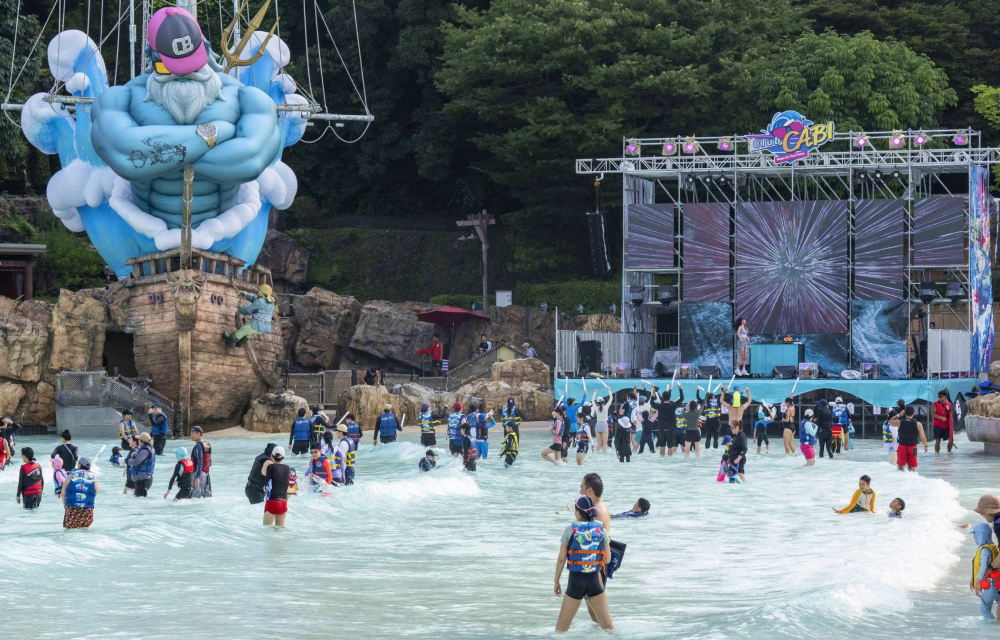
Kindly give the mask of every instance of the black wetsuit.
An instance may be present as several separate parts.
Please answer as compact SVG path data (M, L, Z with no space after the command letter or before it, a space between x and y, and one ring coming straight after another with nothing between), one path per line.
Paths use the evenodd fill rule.
M743 474L748 448L748 443L746 435L741 429L739 434L733 435L729 445L729 459L731 463L738 466L738 472ZM736 463L736 457L740 457L739 463Z
M58 457L62 459L63 463L63 469L68 471L67 473L75 468L79 456L77 447L69 443L59 444L49 457L53 458Z
M245 495L251 504L258 504L265 501L266 491L265 487L266 483L266 478L260 473L264 463L270 459L270 455L266 453L262 453L255 458L245 489Z
M168 484L168 491L170 491L176 481L178 488L178 492L174 499L187 499L191 498L192 492L192 480L193 472L185 472L183 463L179 460L175 465L173 473Z
M815 406L815 416L817 427L818 457L822 458L824 455L824 451L828 452L831 459L833 458L832 427L832 412L828 407L820 405Z
M646 419L642 421L642 433L640 437L638 454L640 454L644 452L645 447L648 446L651 453L655 451L654 446L653 435L656 428L655 423L650 420Z
M419 465L419 470L422 472L428 472L436 467L436 461L431 458L425 457L420 460Z
M630 462L632 450L631 443L631 433L630 429L625 427L620 423L616 423L614 435L614 446L620 462Z
M683 389L679 389L679 398L675 401L670 400L671 394L666 395L666 401L661 398L661 402L652 402L650 406L657 411L657 418L656 422L657 438L656 446L660 448L670 447L674 439L676 428L676 416L674 411L684 403Z

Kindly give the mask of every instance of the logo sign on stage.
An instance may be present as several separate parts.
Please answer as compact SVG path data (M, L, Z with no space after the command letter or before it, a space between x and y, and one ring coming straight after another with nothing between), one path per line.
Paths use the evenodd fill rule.
M783 111L775 114L767 128L760 134L747 135L751 152L769 152L774 155L775 164L787 163L807 157L811 151L832 140L835 132L835 124L831 121L824 124L815 124L795 111Z

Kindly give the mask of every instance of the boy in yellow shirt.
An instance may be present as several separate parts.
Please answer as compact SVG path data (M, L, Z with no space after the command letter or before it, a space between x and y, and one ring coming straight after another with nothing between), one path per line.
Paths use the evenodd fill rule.
M874 513L876 496L870 485L872 479L867 475L863 475L859 480L859 487L854 493L848 506L842 509L832 508L836 512L842 514L861 512L865 512Z

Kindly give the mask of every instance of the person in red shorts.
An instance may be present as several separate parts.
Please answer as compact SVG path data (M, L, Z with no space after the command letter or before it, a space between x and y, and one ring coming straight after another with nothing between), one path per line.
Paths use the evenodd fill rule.
M273 525L279 527L284 527L286 518L290 468L282 463L285 453L283 447L276 447L272 450L271 459L264 463L261 469L261 473L270 483L270 489L265 504L263 522L265 526Z
M925 453L929 450L928 441L925 434L923 425L914 418L915 412L913 406L907 406L902 417L898 416L889 421L890 426L898 426L898 440L897 465L900 470L906 468L910 471L915 471L918 465L917 456L917 448L918 442L923 444Z
M942 439L947 440L947 451L951 452L954 445L954 433L952 415L952 405L948 398L948 394L946 390L942 390L938 392L938 399L932 406L932 416L933 430L935 442L935 452L939 454Z

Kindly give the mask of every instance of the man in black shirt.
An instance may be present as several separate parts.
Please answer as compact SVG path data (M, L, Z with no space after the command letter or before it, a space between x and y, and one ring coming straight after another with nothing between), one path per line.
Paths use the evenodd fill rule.
M730 462L737 470L741 482L745 481L744 471L748 444L746 436L743 432L742 425L734 423L730 426L733 433L732 438L729 444L729 458Z
M265 462L271 460L271 453L277 445L274 443L268 443L265 448L264 452L255 458L245 489L245 495L251 504L258 504L264 502L266 495L266 478L262 475L261 470Z
M657 389L653 388L653 395L651 407L657 411L656 429L657 433L657 445L661 456L665 455L669 446L669 455L673 455L676 450L675 432L676 428L676 409L684 405L684 397L682 385L678 383L679 398L675 401L671 400L672 389L668 387L665 398L660 396Z
M371 367L366 371L363 379L365 384L371 386L377 386L382 384L382 374L375 367Z
M828 452L830 458L833 459L832 424L832 412L827 404L826 400L821 399L817 401L814 414L817 427L818 453L819 458L824 457L824 452Z
M64 430L61 434L61 443L52 453L50 458L54 458L58 457L62 459L63 463L63 469L75 469L79 456L77 447L71 444L71 434L69 430Z

